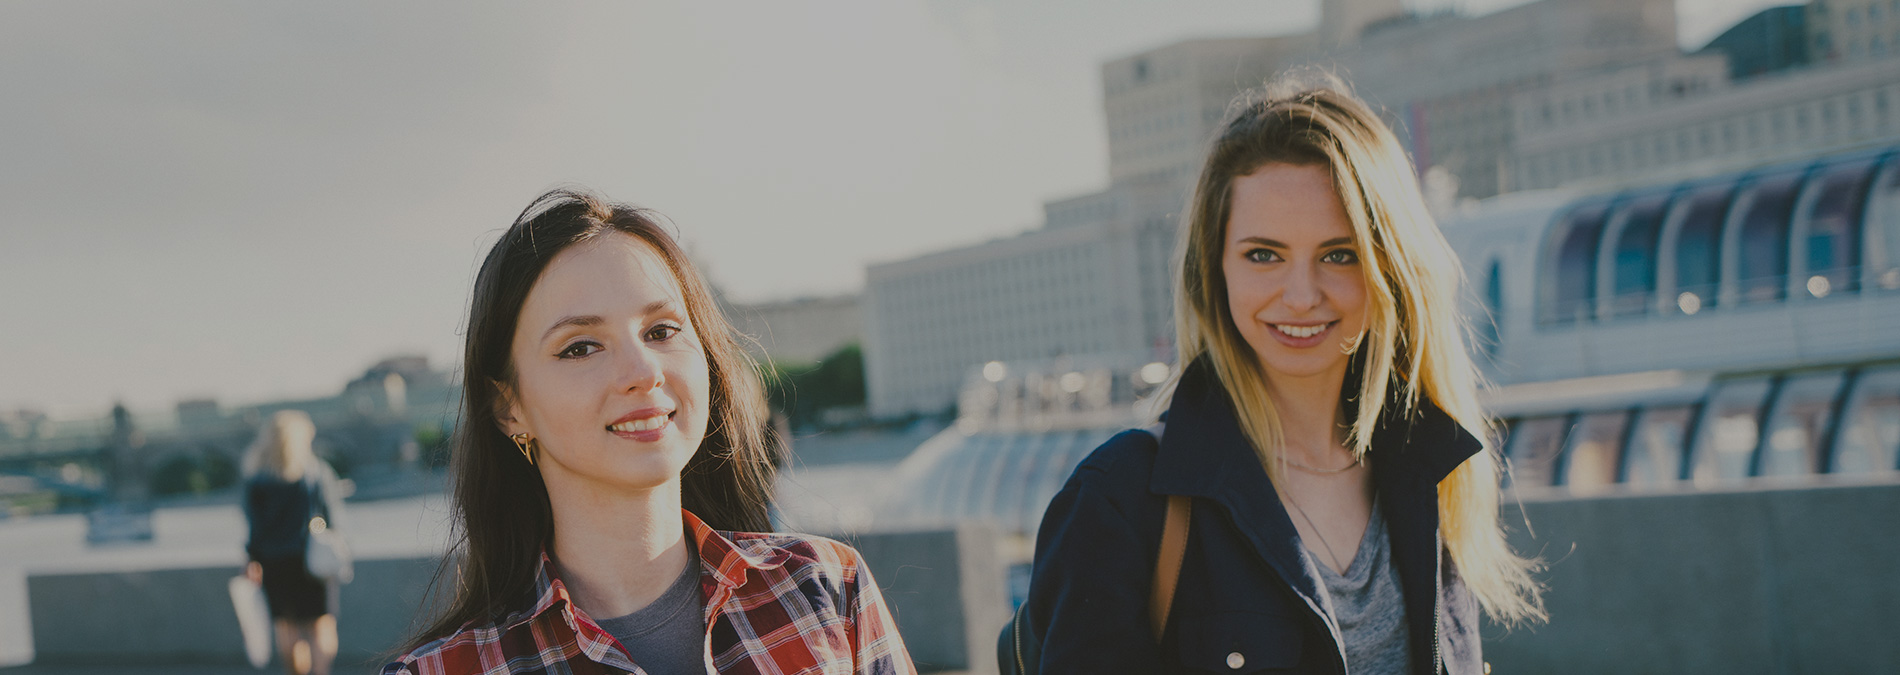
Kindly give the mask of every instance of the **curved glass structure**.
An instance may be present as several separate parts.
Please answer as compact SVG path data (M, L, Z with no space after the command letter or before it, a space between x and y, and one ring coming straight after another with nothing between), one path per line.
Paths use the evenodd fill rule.
M1577 200L1548 223L1538 269L1537 323L1551 327L1656 314L1694 315L1719 306L1782 302L1794 297L1816 299L1868 290L1900 290L1900 154L1880 150L1614 195L1598 195Z

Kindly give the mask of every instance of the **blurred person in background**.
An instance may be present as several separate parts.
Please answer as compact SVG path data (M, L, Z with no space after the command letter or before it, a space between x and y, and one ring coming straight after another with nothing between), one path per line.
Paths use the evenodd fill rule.
M316 430L309 416L301 411L287 410L274 413L264 424L245 459L246 480L243 507L249 526L247 576L262 586L268 604L280 660L292 675L328 675L338 650L337 624L338 581L316 577L306 566L308 541L313 528L320 532L341 525L343 489L333 469L311 451Z
M1331 76L1293 76L1237 100L1206 158L1181 235L1176 300L1179 369L1160 432L1125 431L1094 451L1050 504L1039 532L1026 620L1040 640L1042 673L1160 672L1481 673L1480 610L1506 624L1543 617L1534 564L1510 550L1497 523L1500 468L1488 441L1492 424L1478 404L1479 376L1467 354L1458 308L1461 268L1427 211L1403 148L1377 115ZM1163 522L1170 498L1185 498L1187 533L1171 608L1149 612Z
M868 568L849 546L820 537L769 533L768 507L774 466L768 452L766 407L757 375L692 262L653 212L559 189L535 200L495 244L477 274L466 333L464 410L453 456L454 506L459 541L436 580L453 585L446 605L409 644L410 652L384 667L385 675L486 674L506 663L512 672L702 674L707 672L912 673L914 667Z

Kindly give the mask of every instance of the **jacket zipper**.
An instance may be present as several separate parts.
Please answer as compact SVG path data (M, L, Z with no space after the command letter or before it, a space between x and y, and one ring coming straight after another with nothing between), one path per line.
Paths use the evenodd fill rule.
M1432 642L1434 666L1434 672L1441 675L1445 672L1445 668L1440 649L1440 631L1443 591L1442 587L1443 569L1442 556L1443 552L1442 533L1435 529L1434 609L1433 620L1433 637Z

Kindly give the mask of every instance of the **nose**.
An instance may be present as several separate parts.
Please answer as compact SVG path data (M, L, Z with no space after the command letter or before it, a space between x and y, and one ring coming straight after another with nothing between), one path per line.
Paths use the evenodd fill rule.
M1318 266L1308 263L1296 263L1288 273L1281 297L1281 303L1294 312L1301 313L1311 311L1320 305L1324 296L1320 283Z
M635 341L633 347L622 351L624 357L620 365L622 369L621 379L624 390L631 392L637 392L656 389L665 383L664 369L658 353L642 341Z

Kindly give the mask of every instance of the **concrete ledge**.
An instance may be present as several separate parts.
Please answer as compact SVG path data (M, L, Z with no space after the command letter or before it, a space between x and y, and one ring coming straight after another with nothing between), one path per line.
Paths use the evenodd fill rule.
M1900 645L1892 628L1900 623L1900 483L1614 497L1525 503L1522 507L1538 537L1513 531L1512 542L1519 552L1539 553L1547 562L1549 624L1510 631L1488 625L1484 647L1487 659L1502 673L1900 672ZM1504 521L1522 531L1522 519L1515 506L1505 509Z
M228 580L242 571L234 565L148 571L32 575L26 580L36 666L80 666L237 665L245 663L239 630L227 589ZM994 552L994 530L979 525L954 530L867 534L839 537L860 549L893 612L914 658L925 671L990 670L994 637L1009 614L1002 567ZM382 664L414 628L437 558L357 560L355 582L343 587L340 598L338 671L348 673Z

